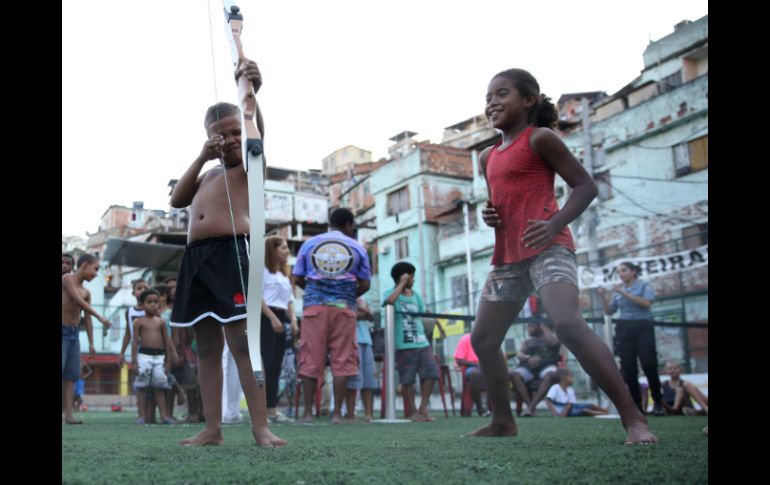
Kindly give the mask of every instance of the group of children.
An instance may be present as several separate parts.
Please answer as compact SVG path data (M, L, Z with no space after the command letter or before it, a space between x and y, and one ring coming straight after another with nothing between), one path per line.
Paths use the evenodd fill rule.
M495 75L488 86L485 112L493 127L502 132L502 142L481 152L480 162L489 190L489 202L482 212L485 223L496 230L492 268L482 293L471 337L492 405L491 423L471 434L475 436L514 436L519 432L511 413L507 366L500 347L508 328L531 292L537 292L560 340L615 403L627 433L626 444L657 443L657 437L649 430L646 418L632 400L607 346L586 326L579 309L575 246L567 225L579 216L597 194L596 182L551 129L557 120L556 110L529 72L512 68ZM246 176L241 148L241 113L237 107L222 102L207 111L205 126L208 137L201 152L175 186L171 199L172 207L190 207L190 225L171 325L192 326L198 346L200 381L207 424L202 432L180 443L190 445L216 445L224 442L221 428L222 350L225 338L234 356L249 409L254 440L261 446L283 446L287 443L268 430L264 388L258 388L249 359L242 283L237 281L239 272L222 270L239 264L244 275L247 271L249 221ZM419 312L425 309L420 296L410 288L414 282L414 267L405 263L392 269L396 286L386 294L386 304L396 305L396 358L399 376L416 421L431 421L427 398L439 373L419 318L398 315L398 311ZM136 318L133 342L144 383L166 387L163 354L172 354L162 320L158 315L158 294L150 290L140 293L146 315ZM602 410L578 405L569 391L570 375L564 372L557 387L549 389L547 401L560 415L598 413ZM76 294L76 284L68 284L70 317L65 320L65 290L63 282L63 343L66 326L76 324L80 308L109 324ZM246 76L257 92L262 82L255 62L242 60L235 77ZM565 205L559 209L554 196L554 174L560 175L572 189ZM421 380L422 400L418 409L414 407L413 385L418 374ZM201 175L204 164L217 158L222 164ZM78 279L93 277L96 269L90 269ZM262 118L257 107L257 124Z

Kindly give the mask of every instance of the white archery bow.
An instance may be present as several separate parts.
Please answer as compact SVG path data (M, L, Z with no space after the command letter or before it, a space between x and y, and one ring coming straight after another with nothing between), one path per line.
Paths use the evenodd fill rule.
M264 173L262 136L254 120L257 107L256 96L253 85L244 75L237 77L239 104L243 115L241 119L242 133L242 155L248 181L248 200L250 224L250 245L248 287L248 294L245 295L247 315L247 334L250 360L258 386L264 386L264 377L260 346L261 314L265 252ZM225 29L231 48L231 55L236 73L245 59L240 36L243 20L239 7L232 0L223 0L225 15Z

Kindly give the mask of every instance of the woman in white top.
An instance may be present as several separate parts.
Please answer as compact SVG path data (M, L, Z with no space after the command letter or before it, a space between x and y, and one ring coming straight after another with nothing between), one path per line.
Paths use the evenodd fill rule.
M269 422L287 422L291 420L277 410L279 381L286 345L285 323L289 325L293 336L298 334L299 330L293 306L294 299L292 286L288 277L289 271L288 260L291 253L285 239L275 236L270 236L265 239L265 261L261 325L261 352L265 371L266 403L268 418Z

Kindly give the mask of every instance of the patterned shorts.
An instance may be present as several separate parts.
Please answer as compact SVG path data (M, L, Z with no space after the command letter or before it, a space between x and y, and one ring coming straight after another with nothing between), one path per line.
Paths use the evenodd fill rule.
M578 287L576 257L574 252L560 245L553 245L537 255L519 262L495 267L490 273L486 280L480 301L495 302L512 302L522 305L533 291L539 292L540 288L551 283L567 283Z
M415 384L417 373L421 380L430 378L434 379L438 379L439 373L431 347L426 345L425 347L409 349L401 349L396 351L395 360L400 384L407 385Z

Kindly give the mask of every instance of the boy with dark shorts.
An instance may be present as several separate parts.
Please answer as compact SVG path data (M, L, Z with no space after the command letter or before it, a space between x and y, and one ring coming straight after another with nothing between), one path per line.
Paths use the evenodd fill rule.
M390 273L396 286L385 293L385 304L395 305L395 358L400 383L403 389L405 402L413 412L410 417L416 422L435 421L428 408L431 391L438 376L438 369L420 317L402 315L398 312L411 312L416 313L425 312L425 307L421 297L413 288L416 269L412 264L405 262L395 263ZM416 411L414 385L418 373L421 380L421 405Z
M264 387L258 387L249 354L246 330L246 304L244 292L248 273L248 235L250 228L247 182L241 143L241 112L238 107L228 103L218 103L208 109L204 123L208 137L201 152L175 186L171 198L171 206L175 208L189 207L190 215L188 241L177 283L170 325L180 327L193 327L197 349L199 379L206 424L205 429L193 437L180 441L181 445L221 445L223 441L221 417L223 379L222 356L225 338L235 360L251 418L252 433L258 445L269 447L285 446L286 442L272 434L268 429ZM245 76L253 84L255 93L261 85L261 75L255 62L242 59L235 77ZM219 158L222 164L199 176L205 163ZM256 116L259 133L264 133L258 106Z

